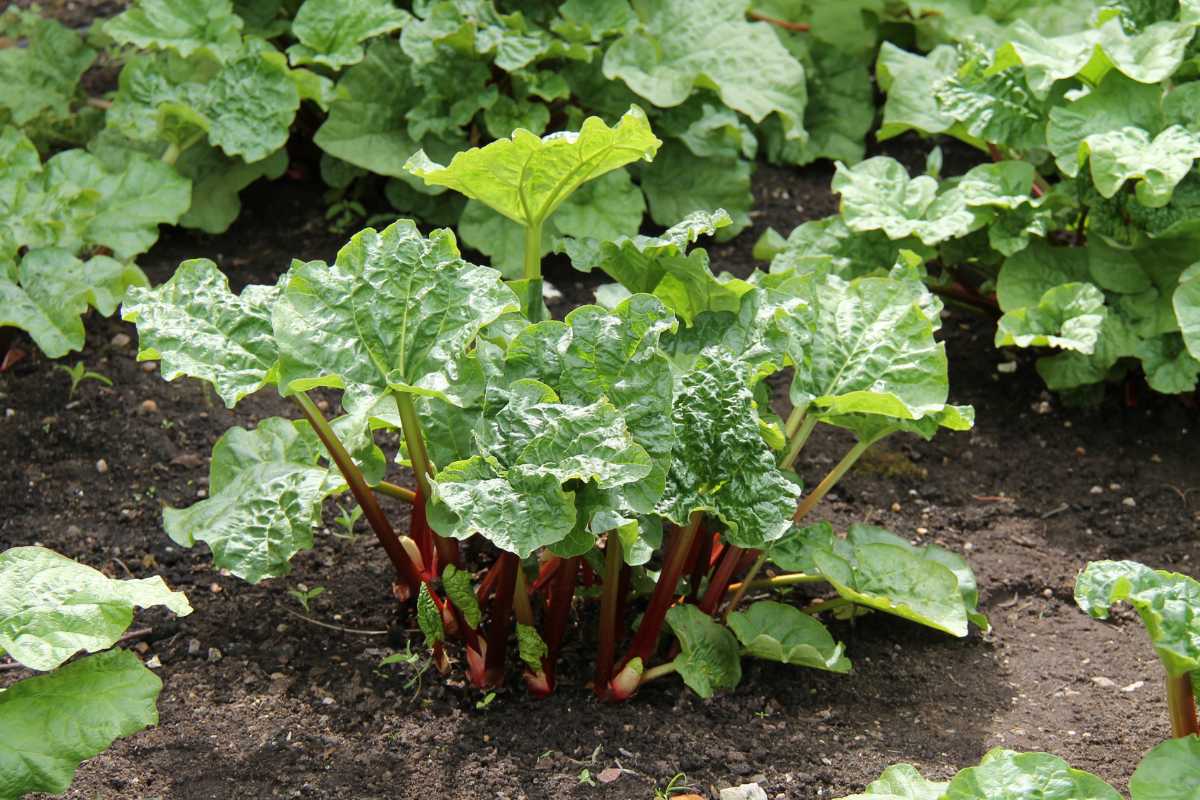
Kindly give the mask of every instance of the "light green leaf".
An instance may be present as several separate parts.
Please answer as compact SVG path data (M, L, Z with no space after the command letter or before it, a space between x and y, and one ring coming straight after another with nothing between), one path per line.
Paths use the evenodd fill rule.
M728 625L746 649L746 654L759 658L795 665L843 673L851 671L851 663L844 655L844 645L835 641L827 629L818 620L794 607L769 600L763 600L729 616Z
M1172 125L1153 138L1143 129L1128 127L1103 133L1089 135L1079 149L1079 164L1090 158L1091 177L1098 192L1105 198L1111 198L1127 180L1138 180L1135 188L1138 201L1148 207L1161 207L1169 202L1175 187L1191 169L1193 161L1200 156L1200 137L1177 125Z
M238 193L260 178L277 179L287 170L289 156L284 148L259 161L249 164L239 158L230 158L215 148L195 145L183 153L175 165L178 172L192 181L192 203L187 212L179 221L182 226L201 230L206 233L217 234L225 232L237 218L241 209Z
M1045 346L1091 354L1100 335L1106 312L1104 294L1090 283L1067 283L1048 290L1036 305L1017 309L1005 314L999 321L995 338L995 347L1012 346L1020 347Z
M288 56L293 65L312 63L321 64L335 70L361 61L364 54L362 41L399 29L411 18L408 13L396 7L391 0L304 0L292 22L292 33L299 41L288 48Z
M104 32L120 43L133 45L143 49L172 50L185 58L198 51L208 53L223 61L236 56L242 49L242 19L235 14L231 0L140 0L136 4L104 24Z
M1172 296L1172 303L1186 347L1192 357L1200 360L1200 268L1191 267L1181 276L1179 285Z
M233 407L240 399L277 380L278 350L272 330L271 312L281 293L277 286L248 285L240 296L230 293L227 277L207 258L184 261L169 281L154 289L133 290L122 311L123 319L137 324L140 338L139 360L160 360L163 377L167 380L187 376L210 382L227 407Z
M1063 173L1072 177L1076 176L1084 160L1081 156L1081 149L1090 136L1109 133L1128 128L1158 132L1165 126L1162 105L1163 91L1160 85L1139 83L1118 73L1111 73L1101 84L1079 99L1055 106L1049 111L1049 124L1046 130L1046 143Z
M1125 600L1139 613L1157 653L1169 674L1178 676L1200 668L1200 620L1194 612L1200 605L1200 583L1186 575L1153 569L1132 561L1099 561L1089 563L1076 580L1075 601L1085 612L1098 619L1107 619L1112 605Z
M632 90L658 107L679 106L698 89L713 89L725 105L759 123L772 113L779 115L787 138L804 139L803 123L806 92L805 70L780 42L769 25L746 21L748 0L647 0L637 3L638 27L609 46L602 63L605 77L624 81Z
M880 142L912 129L929 134L948 132L957 121L937 101L937 96L930 88L936 87L953 75L958 66L959 58L955 48L948 45L939 45L925 56L910 53L889 42L883 42L875 65L878 87L887 94L880 128L876 135Z
M817 272L834 274L846 280L868 275L885 275L895 263L903 249L920 251L925 247L915 238L893 240L880 230L860 232L850 230L838 214L819 220L806 222L794 229L787 239L783 249L773 255L770 268L771 274Z
M405 168L431 185L446 186L483 203L523 226L540 225L577 189L586 182L608 172L639 160L651 161L661 143L651 131L645 113L633 106L612 129L596 116L588 118L578 133L561 133L540 137L523 130L517 130L510 139L500 139L482 148L475 148L456 154L448 166L433 163L421 150L410 159Z
M159 722L155 705L162 683L132 652L116 650L83 658L52 673L19 681L0 694L0 727L6 734L0 741L0 797L17 799L33 792L66 793L80 763L103 752L115 739L130 735Z
M26 46L10 46L0 50L0 110L13 124L28 128L36 121L58 121L66 119L71 113L71 104L75 97L80 79L95 59L96 51L86 46L79 34L56 21L34 12L12 8L0 17L0 35L26 39Z
M897 764L887 768L878 779L867 786L865 792L841 798L838 800L941 800L949 783L926 780L914 766L906 764Z
M732 222L717 235L722 238L731 238L749 225L753 199L750 189L751 162L741 159L698 158L680 144L668 141L652 164L642 169L641 186L646 195L652 219L661 226L673 225L695 214L721 208L730 218Z
M461 260L452 232L438 229L425 239L410 220L399 220L381 233L369 228L356 235L340 252L332 267L321 262L294 263L273 314L274 332L280 351L280 385L289 393L322 385L347 389L347 409L392 391L426 394L454 403L460 371L459 362L481 328L507 312L518 309L516 297L493 269L475 266Z
M1165 741L1156 746L1142 759L1129 781L1130 800L1188 800L1195 797L1200 787L1200 738L1189 736Z
M209 119L208 139L230 156L239 156L249 163L262 160L286 145L290 127L300 103L299 91L286 66L286 62L281 54L270 51L241 58L224 67L207 87L206 102L200 111Z
M183 592L172 592L160 577L133 580L112 580L102 573L42 547L13 547L0 554L0 585L7 588L0 595L0 648L25 666L42 671L53 670L79 651L96 652L112 646L132 623L134 607L165 606L181 617L192 611Z
M213 551L213 564L251 583L289 573L291 556L313 546L312 528L320 521L321 500L338 488L327 468L317 464L323 448L308 424L275 417L264 420L252 431L237 427L229 429L214 445L210 474L210 497L184 509L164 508L164 528L175 542L189 548L198 540L206 542Z
M741 679L741 669L737 641L732 633L692 604L675 605L667 612L666 621L679 641L681 651L672 662L686 685L703 698L711 698L716 691L735 688Z
M726 527L724 535L728 542L744 548L759 548L786 535L801 489L776 468L774 454L759 433L759 416L747 381L749 369L734 358L714 348L704 352L700 368L684 377L676 393L672 417L675 427L675 451L659 513L683 525L694 511L705 511L720 518Z
M1121 796L1110 786L1095 776L1072 768L1061 758L1045 753L1018 753L997 747L985 755L979 765L962 770L950 781L943 800L1025 800L1034 796L1046 800L1121 800Z
M521 659L529 669L536 673L542 671L543 667L542 661L549 651L548 646L533 626L517 623L518 652Z
M1154 391L1165 394L1180 394L1194 391L1200 378L1200 362L1187 351L1182 338L1176 334L1167 334L1140 342L1135 354L1141 361L1148 384Z
M470 573L458 569L451 563L444 568L442 579L448 600L462 613L465 620L470 627L477 628L482 620L482 612L474 591L471 585Z
M441 613L434 600L427 584L422 583L418 594L417 605L417 621L420 629L425 638L427 646L431 647L444 640L445 634Z

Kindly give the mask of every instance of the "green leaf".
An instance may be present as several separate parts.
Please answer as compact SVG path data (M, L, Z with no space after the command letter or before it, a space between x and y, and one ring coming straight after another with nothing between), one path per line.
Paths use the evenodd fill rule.
M362 61L364 54L362 41L402 28L411 17L408 13L395 7L391 0L304 0L292 22L292 33L299 41L288 48L288 56L293 65L312 63L321 64L335 70Z
M444 640L445 636L444 627L441 614L426 583L422 583L418 594L417 607L417 622L426 640L426 645L430 647Z
M160 360L163 377L167 380L188 376L209 382L226 405L231 408L244 397L277 380L278 350L272 330L271 312L280 295L279 287L251 285L245 288L240 296L230 293L227 278L214 263L206 259L184 261L169 281L154 289L134 289L123 308L123 319L137 324L140 338L138 360Z
M684 524L694 511L704 511L720 518L726 527L724 535L728 542L744 548L758 548L787 534L800 490L776 467L774 454L759 434L759 421L752 392L747 384L748 369L736 359L714 348L704 352L700 368L684 377L676 394L672 417L675 427L674 459L667 478L666 489L657 511L678 524Z
M541 672L543 668L542 662L544 657L550 652L547 645L533 626L517 623L517 635L519 651L519 656L529 669L536 673Z
M515 131L511 139L500 139L482 148L475 148L456 154L448 166L433 163L421 150L406 163L406 169L430 185L445 186L481 202L523 226L539 226L577 189L589 180L639 160L650 161L662 143L652 133L644 111L632 106L612 129L597 117L588 118L578 133L561 133L540 137L523 130Z
M113 580L98 571L42 547L13 547L0 554L0 585L8 588L0 596L0 648L22 664L36 670L47 671L59 666L78 651L96 652L114 645L132 621L134 607L164 605L181 617L192 611L183 592L172 592L160 577L132 580Z
M36 121L60 121L69 117L80 79L95 59L96 51L86 46L80 35L53 19L43 17L39 14L13 8L0 17L0 34L14 38L25 38L26 46L10 46L0 50L0 110L13 124L27 128Z
M1172 304L1188 351L1192 357L1200 360L1200 268L1191 267L1181 276L1179 285L1172 296Z
M1200 137L1178 125L1172 125L1153 137L1142 129L1127 127L1108 132L1089 135L1079 149L1079 163L1090 157L1091 177L1098 192L1105 198L1111 198L1127 180L1138 180L1135 188L1138 201L1148 207L1160 207L1168 204L1175 186L1188 174L1194 160L1200 156Z
M811 616L791 606L769 600L763 600L729 616L728 625L746 649L746 654L759 658L790 664L843 673L851 671L851 663L844 655L844 645L835 641L825 626Z
M507 312L519 309L515 295L492 269L475 266L461 260L452 232L438 229L425 239L410 220L399 220L381 233L369 228L356 235L339 253L332 267L321 262L294 263L274 312L274 334L280 350L280 385L288 393L325 385L346 389L348 409L392 391L423 394L456 403L460 370L459 362L481 328Z
M184 152L175 165L178 172L192 181L192 203L187 212L179 221L182 226L213 234L224 233L237 218L241 210L239 193L260 178L278 179L288 168L288 154L284 148L259 161L249 164L239 158L230 158L215 148L196 145Z
M1166 394L1179 394L1194 391L1200 378L1200 361L1190 355L1186 349L1182 337L1175 334L1168 334L1144 341L1137 347L1135 355L1141 360L1148 384L1154 391Z
M662 109L682 104L698 89L714 89L725 105L760 123L770 114L779 115L787 138L804 139L803 123L806 94L804 67L785 49L769 25L746 21L748 0L646 0L637 4L638 26L609 46L602 63L605 77L624 81L632 90Z
M681 651L672 662L686 685L703 698L711 698L716 691L735 688L741 679L740 657L735 637L728 629L720 625L693 604L674 605L667 613L665 620L679 641Z
M1019 308L1005 314L999 321L995 338L995 346L999 347L1013 345L1019 347L1047 346L1089 354L1093 352L1100 335L1106 312L1104 294L1090 283L1067 283L1048 290L1035 306Z
M475 593L471 586L470 574L457 568L452 564L448 564L443 572L442 579L448 600L462 613L465 620L470 627L477 628L482 620L482 612Z
M1081 151L1090 136L1105 134L1128 128L1158 132L1165 126L1162 106L1163 90L1160 85L1140 83L1113 72L1103 82L1081 98L1051 108L1046 133L1046 142L1060 170L1073 178L1086 159L1086 150Z
M213 551L213 564L251 583L289 573L291 556L313 546L312 528L320 521L321 500L338 488L327 468L317 464L324 450L308 424L275 417L264 420L252 431L237 427L229 429L214 445L210 474L209 497L185 509L164 508L164 527L173 540L184 547L192 547L197 540L206 542Z
M880 128L876 135L880 142L912 129L929 134L948 132L957 121L937 101L937 96L933 89L955 74L960 59L954 47L940 44L924 57L904 50L890 42L883 42L875 65L878 87L887 94Z
M1045 753L1018 753L996 747L985 755L979 765L962 770L949 783L943 800L1025 800L1034 796L1046 800L1121 800L1121 796L1110 786L1095 776L1072 768L1061 758Z
M1139 613L1155 648L1166 669L1171 675L1178 676L1200 668L1200 618L1196 618L1195 609L1200 606L1200 583L1188 576L1161 570L1154 570L1133 561L1099 561L1089 563L1076 580L1075 599L1080 608L1097 619L1107 619L1112 605L1125 600Z
M1195 795L1200 788L1200 738L1189 736L1165 741L1156 746L1142 759L1129 781L1130 800L1187 800Z
M749 226L753 197L750 190L751 163L743 159L698 158L684 147L669 140L652 164L642 169L641 186L646 195L652 219L661 226L673 225L697 213L722 209L732 221L719 235L727 239Z
M242 50L241 30L244 22L234 12L231 0L140 0L134 6L104 23L104 32L120 43L133 45L142 49L171 50L186 58L196 52L208 53L222 61L232 58Z
M272 51L260 54L252 54L234 61L221 70L207 88L207 101L201 111L209 120L208 137L210 142L219 147L228 155L242 157L247 163L262 160L286 145L290 127L300 103L299 91L287 68L282 55Z
M79 763L104 751L115 739L130 735L159 722L155 705L162 682L129 651L116 650L83 658L52 673L19 681L0 694L0 726L6 733L0 741L0 797L18 798L34 792L66 793Z
M895 263L903 249L920 251L924 246L915 238L892 240L880 230L860 232L852 231L838 215L807 222L794 229L787 239L783 249L773 255L770 268L771 274L817 272L834 274L846 280L864 276L886 274Z
M897 764L887 768L878 779L867 786L865 792L841 798L838 800L941 800L950 783L925 780L916 768L908 764Z

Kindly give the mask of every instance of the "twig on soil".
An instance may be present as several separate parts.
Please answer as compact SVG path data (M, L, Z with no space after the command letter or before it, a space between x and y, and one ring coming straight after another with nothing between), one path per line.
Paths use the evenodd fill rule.
M1012 503L1016 502L1015 498L1004 496L971 495L973 499L980 502L1003 502Z
M1040 518L1044 520L1069 510L1070 506L1068 503L1064 502L1058 506L1040 515Z
M388 635L388 630L373 630L355 629L324 622L304 615L282 606L278 609L295 617L314 625L346 633L358 635L379 636Z

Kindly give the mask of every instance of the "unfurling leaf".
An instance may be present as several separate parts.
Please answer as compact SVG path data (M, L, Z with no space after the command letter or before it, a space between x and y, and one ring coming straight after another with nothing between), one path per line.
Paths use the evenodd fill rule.
M471 585L470 574L457 568L452 563L445 567L442 578L448 600L460 611L468 625L473 628L478 628L482 619L482 612L475 593Z
M741 668L737 642L733 634L693 604L674 605L667 613L666 622L680 642L680 651L673 663L684 682L701 697L709 698L717 691L736 687L741 679Z
M432 646L444 640L445 636L441 613L426 584L422 584L418 595L417 608L417 617L418 625L425 637L427 646Z

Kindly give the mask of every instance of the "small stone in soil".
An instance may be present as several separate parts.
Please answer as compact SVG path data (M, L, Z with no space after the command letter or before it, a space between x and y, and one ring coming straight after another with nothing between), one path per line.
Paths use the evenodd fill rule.
M96 472L100 474L105 474L109 471L109 467L105 459L102 458L96 461L95 466Z
M1111 688L1115 687L1115 682L1108 678L1103 676L1094 676L1091 680L1096 685L1102 688Z
M1127 497L1123 499L1122 504L1127 507L1132 508L1136 507L1137 504L1135 499L1131 497Z
M198 656L201 651L201 644L199 640L194 638L189 641L187 647L187 654L190 656Z
M146 399L140 404L140 408L143 413L157 413L159 410L157 403L152 399Z
M148 361L142 363L141 367L143 371L147 373L151 373L155 371L158 366L157 362L153 361Z
M110 343L113 347L122 348L128 347L131 342L131 338L129 335L122 332L116 334L111 338Z
M207 655L207 661L214 663L220 661L223 657L221 650L215 647L209 647Z

